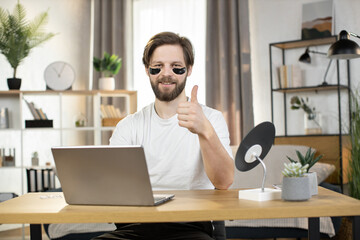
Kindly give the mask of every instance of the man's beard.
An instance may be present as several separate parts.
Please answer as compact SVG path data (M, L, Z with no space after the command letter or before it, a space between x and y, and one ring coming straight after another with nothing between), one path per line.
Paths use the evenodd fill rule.
M178 97L184 89L186 84L186 77L183 82L179 84L178 81L171 80L173 79L169 77L164 77L160 79L159 79L154 83L150 81L151 85L155 95L158 100L168 102L172 101ZM162 83L166 82L171 83L175 83L175 89L170 92L163 92L159 89L159 85L160 81Z

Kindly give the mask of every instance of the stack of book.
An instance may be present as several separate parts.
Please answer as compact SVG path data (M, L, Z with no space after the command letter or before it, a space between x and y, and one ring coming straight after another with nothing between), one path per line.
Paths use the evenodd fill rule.
M47 115L43 112L42 108L36 108L33 102L29 102L25 99L24 99L34 119L35 120L25 120L25 127L27 128L46 127L53 127L53 121L48 119Z
M123 114L121 112L119 108L116 108L112 105L107 105L101 104L100 108L101 112L102 122L102 126L116 126L117 123L123 118Z
M302 75L300 67L296 65L283 65L278 68L279 73L279 86L281 89L286 88L291 88L302 87L303 85L302 79Z
M36 108L33 102L29 102L25 99L24 99L35 121L36 120L46 120L48 119L46 114L43 112L42 108Z

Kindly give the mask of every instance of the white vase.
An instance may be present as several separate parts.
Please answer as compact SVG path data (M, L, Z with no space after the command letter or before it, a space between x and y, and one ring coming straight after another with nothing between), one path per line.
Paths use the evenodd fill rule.
M115 79L112 77L103 77L99 79L99 90L114 90L115 88Z
M307 200L311 197L310 190L309 178L306 176L302 177L283 177L282 188L282 194L281 196L283 200L292 201L303 201Z
M313 195L317 195L318 193L318 188L317 173L315 172L308 172L310 173L305 173L305 174L309 179L310 190L310 194L313 196Z
M305 113L304 116L304 124L305 134L307 135L318 134L322 134L322 118L320 113L319 112L315 112L311 114Z

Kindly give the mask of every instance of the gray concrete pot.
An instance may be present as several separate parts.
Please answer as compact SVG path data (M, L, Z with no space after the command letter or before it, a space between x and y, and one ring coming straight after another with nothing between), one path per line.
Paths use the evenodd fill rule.
M310 192L311 196L319 194L318 193L318 188L317 173L315 172L308 172L310 173L305 173L305 174L309 179L310 188Z
M282 198L283 200L292 201L304 201L310 199L311 195L310 190L309 177L305 176L303 177L283 177L282 188Z

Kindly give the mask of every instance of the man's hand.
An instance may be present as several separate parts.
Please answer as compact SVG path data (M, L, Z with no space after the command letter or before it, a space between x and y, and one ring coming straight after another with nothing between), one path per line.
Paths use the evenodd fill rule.
M202 108L198 102L197 97L198 86L196 85L195 85L192 90L191 95L191 101L189 102L184 102L179 104L177 111L179 123L180 126L188 129L193 133L201 135L206 135L207 132L209 128L210 123L203 113Z
M177 110L178 115L179 125L188 129L193 133L198 134L201 152L205 171L215 188L220 189L226 189L233 183L234 167L233 161L222 144L209 120L206 117L203 112L202 108L198 102L197 95L198 86L196 84L191 91L191 101L180 103Z

